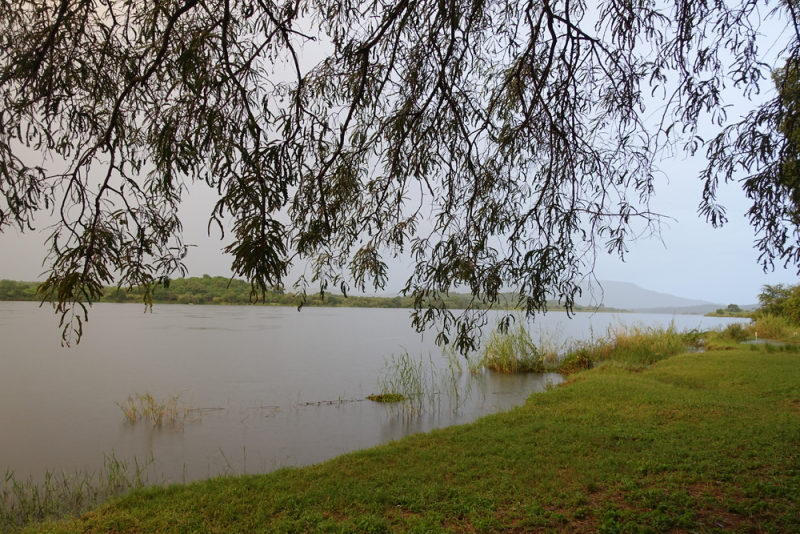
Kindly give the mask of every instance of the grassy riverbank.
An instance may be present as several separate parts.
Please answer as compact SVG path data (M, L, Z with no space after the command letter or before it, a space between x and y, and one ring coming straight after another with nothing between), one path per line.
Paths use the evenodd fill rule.
M283 532L512 532L535 531L578 532L797 532L800 528L800 355L738 345L734 349L677 355L645 369L610 364L572 375L567 386L532 396L525 406L469 424L417 435L306 468L281 470L267 475L217 478L197 483L136 491L78 519L64 523L38 526L30 532Z

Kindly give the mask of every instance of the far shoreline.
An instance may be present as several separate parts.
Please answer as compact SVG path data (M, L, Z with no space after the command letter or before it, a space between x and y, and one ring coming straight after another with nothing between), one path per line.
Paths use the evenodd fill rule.
M278 288L261 293L254 293L249 283L243 280L205 276L170 280L168 284L156 286L152 294L152 304L219 305L249 305L298 307L414 309L414 298L409 296L369 296L324 292L303 295ZM515 307L500 305L489 306L486 302L467 293L450 293L439 297L437 304L451 310L473 309L478 310L492 309L497 310L506 309L511 312L522 311ZM0 301L27 301L42 302L42 295L37 291L41 282L24 282L0 280ZM142 294L137 288L129 289L106 286L103 297L94 302L113 303L144 303ZM548 302L544 311L558 311L572 313L633 313L629 310L599 306L589 306L575 305L569 310L554 300ZM513 293L504 293L500 295L503 302L510 303L516 299Z

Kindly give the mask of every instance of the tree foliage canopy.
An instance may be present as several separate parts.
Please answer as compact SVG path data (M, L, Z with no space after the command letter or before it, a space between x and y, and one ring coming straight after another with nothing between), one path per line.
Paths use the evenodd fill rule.
M386 257L404 252L413 259L414 269L404 289L414 296L418 329L440 320L442 342L453 338L461 349L471 346L475 315L454 316L443 307L441 295L457 287L491 303L502 289L518 292L523 310L540 311L554 295L569 307L599 251L623 254L631 237L658 229L659 217L648 209L659 158L679 150L706 150L709 158L700 210L714 224L723 224L726 212L716 201L718 183L743 176L765 268L776 260L799 263L798 232L792 216L791 188L779 177L782 159L794 145L785 134L788 91L784 90L731 123L723 96L727 87L751 97L773 73L761 51L776 44L758 31L768 12L788 27L780 56L786 73L794 73L800 44L795 0L771 5L754 0L709 3L690 0L606 0L596 5L567 0L0 0L0 228L31 229L37 211L52 210L59 216L51 234L45 294L63 315L65 340L79 333L83 302L96 300L107 283L152 288L183 268L186 251L177 210L187 189L205 184L219 194L209 222L230 231L233 271L253 284L254 296L282 283L293 261L311 259L314 272L297 287L383 288L387 278ZM706 143L697 134L704 119L719 127L719 135ZM305 65L302 50L314 47L325 52L321 62ZM794 84L792 76L777 77L779 86Z
M759 296L759 304L760 302L759 314L769 316L785 317L796 324L800 324L800 284L790 285L779 284L775 285L763 285L762 292Z

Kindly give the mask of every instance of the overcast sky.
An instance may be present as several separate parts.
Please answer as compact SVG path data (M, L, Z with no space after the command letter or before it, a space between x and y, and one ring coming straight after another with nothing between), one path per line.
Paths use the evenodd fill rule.
M764 273L757 262L758 254L753 247L755 236L744 215L749 206L738 182L721 187L719 200L728 210L729 223L716 230L697 215L697 207L701 198L702 186L698 176L705 163L702 155L690 158L681 155L660 165L665 175L657 182L651 209L674 219L666 221L660 236L643 239L629 244L629 251L624 261L601 252L593 273L600 280L631 282L647 289L689 298L725 304L755 304L763 284L794 283L798 280L796 267L785 269L780 265L772 272ZM213 190L195 187L179 212L184 225L186 242L194 244L187 261L190 276L213 275L230 276L230 258L219 252L223 245L217 232L210 239L206 232L208 216L214 201ZM42 264L46 250L45 244L46 232L33 232L21 235L12 228L0 235L0 279L38 280L46 269ZM386 292L396 292L402 287L410 271L408 262L401 262L392 268ZM733 97L728 115L733 120L747 113L754 103ZM297 266L286 281L288 287L302 272L303 266ZM786 24L772 20L774 32L779 35ZM40 229L47 226L47 217L37 220ZM319 51L310 50L309 55L318 61Z

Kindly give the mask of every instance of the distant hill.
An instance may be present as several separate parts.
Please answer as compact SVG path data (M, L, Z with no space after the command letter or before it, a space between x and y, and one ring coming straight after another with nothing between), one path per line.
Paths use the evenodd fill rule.
M576 299L576 303L586 306L596 306L602 303L606 307L620 308L634 311L657 308L685 308L698 306L709 305L713 307L711 311L715 310L721 306L707 301L690 299L644 289L632 283L612 281L599 281L599 288L595 283L591 288L584 284L582 296Z
M725 308L729 303L714 303L701 300L689 299L669 294L644 289L632 283L613 281L600 281L598 288L596 283L594 287L583 286L583 295L575 301L584 306L596 306L601 303L607 307L619 308L641 313L682 314L704 314L713 312L720 308ZM743 310L751 310L759 308L758 304L740 305Z

